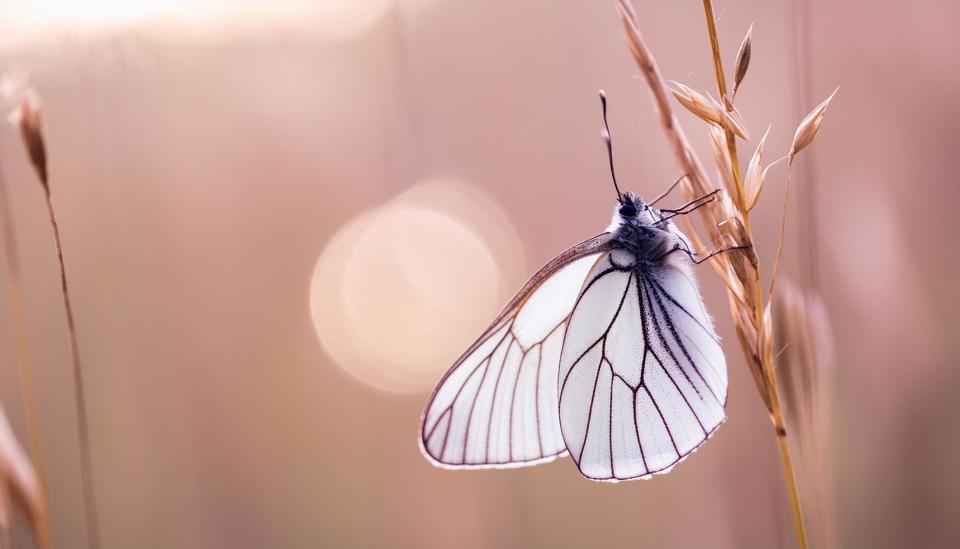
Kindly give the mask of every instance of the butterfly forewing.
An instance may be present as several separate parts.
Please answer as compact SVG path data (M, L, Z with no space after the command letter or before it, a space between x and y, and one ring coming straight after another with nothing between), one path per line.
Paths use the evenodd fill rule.
M665 472L701 444L723 420L727 381L723 355L709 318L704 310L692 275L682 263L663 262L636 268L618 251L614 262L608 254L596 262L587 279L569 320L560 361L560 425L565 444L584 475L596 480L624 480Z
M531 464L563 454L566 450L559 426L557 381L560 355L568 320L588 273L604 251L609 239L605 233L571 248L549 263L528 282L477 342L459 359L443 378L429 401L421 422L421 446L427 456L438 464L456 467L490 467Z

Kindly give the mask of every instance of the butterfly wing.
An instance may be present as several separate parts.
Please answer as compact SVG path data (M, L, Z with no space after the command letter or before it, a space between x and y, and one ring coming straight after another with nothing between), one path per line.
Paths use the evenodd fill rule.
M725 418L727 382L724 356L687 264L674 260L642 271L617 266L631 263L620 259L612 261L611 256L627 252L617 251L605 256L593 266L571 316L560 359L560 422L563 439L583 475L595 480L628 480L666 472L706 440Z
M421 419L420 446L425 455L436 464L458 468L519 466L533 464L554 458L566 452L558 419L557 383L561 348L569 317L587 274L607 248L610 240L609 234L603 233L565 251L537 272L517 294L479 339L461 356L441 380L431 396Z

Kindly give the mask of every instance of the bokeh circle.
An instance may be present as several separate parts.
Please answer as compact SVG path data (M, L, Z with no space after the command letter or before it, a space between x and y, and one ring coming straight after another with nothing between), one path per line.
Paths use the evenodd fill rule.
M387 203L357 216L336 233L320 255L311 281L310 302L313 320L320 342L339 367L365 385L389 392L409 393L428 390L472 340L477 337L507 299L512 285L520 278L524 263L520 244L506 216L494 202L473 187L447 179L434 179L418 184Z

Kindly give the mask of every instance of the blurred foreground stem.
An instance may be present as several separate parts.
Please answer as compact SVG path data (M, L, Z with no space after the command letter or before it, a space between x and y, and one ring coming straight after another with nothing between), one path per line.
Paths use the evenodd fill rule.
M36 404L31 365L26 336L26 329L17 245L3 174L0 172L0 223L3 233L7 268L8 272L7 283L8 296L10 303L15 353L19 376L21 397L23 405L31 456L40 486L39 495L41 499L40 507L46 510L47 502L45 469L37 417ZM34 517L33 529L39 546L45 548L51 547L48 516Z

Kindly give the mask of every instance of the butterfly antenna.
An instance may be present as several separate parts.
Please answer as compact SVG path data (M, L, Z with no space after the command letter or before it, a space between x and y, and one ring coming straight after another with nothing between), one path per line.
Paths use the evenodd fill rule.
M604 125L604 129L601 134L602 138L605 142L608 154L609 166L611 175L617 196L617 201L623 203L622 194L619 189L615 174L612 150L612 142L607 119L607 103L605 93L602 89L598 91L601 102Z

